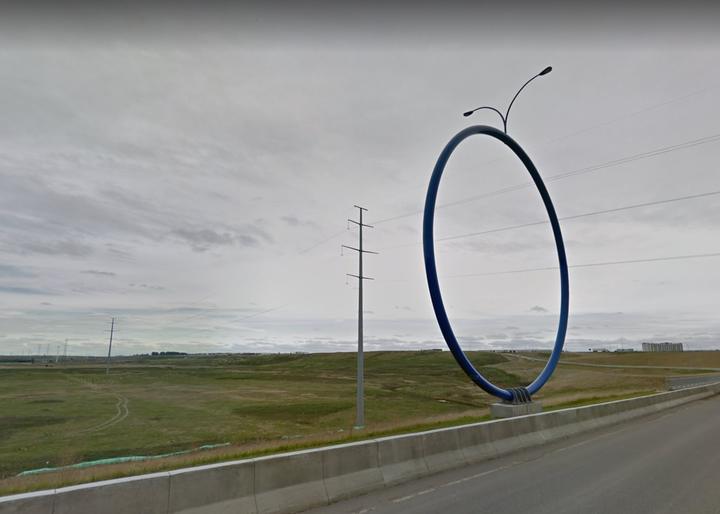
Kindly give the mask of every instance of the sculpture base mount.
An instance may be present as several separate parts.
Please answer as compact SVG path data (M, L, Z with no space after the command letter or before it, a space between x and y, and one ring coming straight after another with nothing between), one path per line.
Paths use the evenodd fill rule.
M493 419L514 417L540 413L542 412L542 404L538 402L532 401L532 402L516 404L499 402L491 405L491 416Z

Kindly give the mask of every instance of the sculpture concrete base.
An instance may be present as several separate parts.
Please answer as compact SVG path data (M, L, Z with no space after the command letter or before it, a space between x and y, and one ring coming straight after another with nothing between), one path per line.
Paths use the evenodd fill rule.
M491 416L493 419L502 418L507 418L539 413L542 412L542 407L541 403L532 401L531 403L518 404L496 403L491 405Z

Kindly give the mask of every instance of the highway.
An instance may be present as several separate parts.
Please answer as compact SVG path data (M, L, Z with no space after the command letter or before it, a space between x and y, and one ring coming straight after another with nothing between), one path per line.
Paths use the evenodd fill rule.
M675 366L661 366L639 365L621 365L599 364L560 360L557 365L579 366L583 366L607 368L634 369L650 369L673 370L682 370L712 372L716 372L720 371L720 368L689 367ZM537 361L544 365L548 360L537 357L533 358L517 354L507 354L503 353L502 355L509 358L522 359L530 361Z
M720 395L618 425L590 432L568 439L437 475L309 511L313 514L390 514L404 513L425 514L445 513L458 514L564 514L577 513L620 514L641 513L720 514Z

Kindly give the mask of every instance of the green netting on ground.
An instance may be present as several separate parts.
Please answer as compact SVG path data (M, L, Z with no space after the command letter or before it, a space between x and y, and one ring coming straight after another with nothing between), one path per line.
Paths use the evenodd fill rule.
M62 470L63 469L82 468L100 465L121 463L166 457L184 454L194 451L206 449L210 449L230 445L230 442L212 445L205 445L194 449L158 455L152 456L135 456L112 458L98 460L69 465L68 466L43 468L39 469L25 471L18 474L17 477L52 471Z

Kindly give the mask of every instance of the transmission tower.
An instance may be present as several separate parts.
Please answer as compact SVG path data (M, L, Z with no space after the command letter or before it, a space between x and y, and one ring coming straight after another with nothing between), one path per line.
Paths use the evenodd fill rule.
M377 254L377 252L363 250L363 227L373 228L372 226L363 224L362 220L363 214L368 209L355 205L359 210L359 221L348 219L349 222L356 224L359 228L359 248L342 245L343 248L347 248L358 252L359 256L359 270L358 275L348 274L347 275L359 279L358 314L358 375L357 398L357 424L355 428L364 428L364 381L363 332L363 280L374 280L363 275L363 253Z
M114 324L115 318L112 318L111 325L110 335L109 346L107 364L106 371L106 375L109 375L110 367L111 352L112 346L112 342L114 330Z

